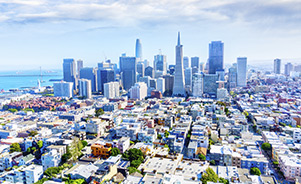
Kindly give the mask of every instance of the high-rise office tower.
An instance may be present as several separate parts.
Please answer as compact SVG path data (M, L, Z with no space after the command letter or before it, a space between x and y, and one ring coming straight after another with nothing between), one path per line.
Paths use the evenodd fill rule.
M174 82L174 77L173 75L167 74L168 75L164 75L163 77L165 81L165 92L162 94L166 96L171 96L173 94Z
M191 68L196 67L199 69L200 67L199 57L195 56L196 57L191 57Z
M215 74L217 70L222 70L224 66L223 56L224 52L224 43L220 41L212 41L209 45L209 74Z
M149 65L149 61L145 59L143 62L144 64L144 68L148 67Z
M145 83L143 82L137 82L139 83L134 83L136 84L129 89L130 97L132 99L136 99L140 100L144 99L147 95L147 87Z
M73 89L77 90L77 86L76 69L76 64L74 60L75 59L64 59L63 62L63 77L64 81L68 82L72 82L74 85L73 84Z
M204 63L200 63L200 67L199 71L202 72L206 71L205 70L205 64Z
M237 84L237 67L235 66L231 66L228 71L228 84L229 90L233 88L236 88Z
M141 77L144 77L144 73L145 69L144 64L143 62L138 62L137 65L137 71L139 75L139 79Z
M180 31L178 34L178 42L176 48L176 57L175 74L174 81L173 92L173 96L185 96L185 84L184 77L183 60L183 47L180 43Z
M167 71L167 69L166 56L161 54L157 54L159 55L155 55L154 58L154 69L155 73L156 71L160 71L164 72L161 74L165 75Z
M285 63L285 75L288 76L289 76L291 71L293 71L293 67L294 68L292 64L291 63L287 63L286 65Z
M161 77L157 79L157 90L161 92L162 95L165 91L165 79Z
M134 86L137 81L137 61L136 57L132 57L122 56L120 58L120 65L119 63L120 69L120 73L122 81L123 88L126 90L128 90L133 86Z
M223 68L222 70L217 70L216 73L218 76L218 81L224 81L225 72Z
M146 76L150 76L152 79L154 76L154 71L153 67L149 66L145 68L144 76L145 75Z
M98 91L97 80L97 68L87 67L80 69L80 79L87 79L91 81L92 92L96 92Z
M188 67L189 68L186 68L184 72L185 76L185 87L188 92L191 90L192 82L192 68Z
M60 82L55 82L53 85L54 96L59 97L64 97L71 98L73 95L73 84L72 82L68 82L62 81Z
M245 57L241 57L237 58L237 86L241 87L245 87L247 84L247 58Z
M118 97L120 96L119 89L119 82L108 82L110 83L105 83L104 86L104 97L109 98L107 99L112 98Z
M91 81L87 79L80 79L78 80L79 84L79 95L84 98L88 98L88 99L92 97L92 94Z
M184 71L185 69L190 67L189 57L185 56L183 58L183 63Z
M192 80L193 81L192 84L192 95L195 97L202 97L203 93L203 77L202 75L204 74L201 74L197 73L193 75Z
M198 68L194 66L192 69L192 75L196 73L200 73L199 72Z
M150 76L143 76L145 77L141 77L139 80L139 82L143 82L149 87L150 86L150 82L151 78Z
M135 55L137 59L137 61L142 61L142 45L140 39L136 39L136 42Z
M204 74L202 75L203 79L202 78L203 82L203 93L207 94L211 96L215 96L216 98L218 86L217 82L218 80L218 74Z
M112 69L107 68L107 69L98 70L97 73L97 81L98 91L104 92L104 84L106 83L113 82L115 79L114 70Z
M281 60L279 59L275 59L274 62L274 73L276 74L280 74L281 72Z
M79 77L80 71L83 67L83 60L77 60L77 74Z

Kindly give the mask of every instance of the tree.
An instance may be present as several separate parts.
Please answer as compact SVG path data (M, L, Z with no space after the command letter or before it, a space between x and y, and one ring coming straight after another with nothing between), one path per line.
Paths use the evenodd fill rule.
M268 143L263 143L261 147L262 149L266 151L271 150L271 145Z
M210 165L215 165L215 163L216 165L215 160L210 160Z
M229 184L229 181L221 177L219 179L219 183Z
M39 133L35 130L29 132L29 136L33 137Z
M206 160L206 156L202 154L199 154L198 156L201 161L205 161Z
M164 136L167 138L168 137L170 133L166 130L165 129Z
M19 110L15 109L11 109L13 108L7 110L13 113L17 112Z
M39 140L37 144L39 148L40 150L43 146L43 141L41 139L40 142Z
M96 109L95 114L97 117L104 114L103 108L102 110L101 108L97 110Z
M201 179L201 180L203 184L207 184L208 181L217 182L218 180L218 176L210 167L205 170L207 171L203 173Z
M112 156L116 156L120 154L120 150L117 148L112 148L111 155Z
M85 140L80 141L82 142L83 147L86 147L88 144L89 143Z
M260 168L254 167L253 166L250 170L250 174L252 175L256 175L260 176L261 175L261 171L258 169Z
M157 137L157 139L162 139L162 135L160 134L158 134Z
M129 174L136 173L134 172L142 173L134 167L128 167L129 173Z
M77 160L77 159L81 154L80 150L82 149L82 145L81 140L80 142L78 138L75 138L71 144L69 148L69 151L71 155L71 158L70 158L72 162L78 161Z
M136 168L138 168L140 166L141 162L141 160L134 160L130 162L130 166Z
M10 147L10 152L9 150L10 153L17 152L21 152L21 148L19 144L17 143L12 143Z
M139 149L133 148L128 150L124 153L123 153L122 157L125 161L126 160L130 161L131 165L131 167L133 167L138 168L140 164L144 161L144 156L141 150Z

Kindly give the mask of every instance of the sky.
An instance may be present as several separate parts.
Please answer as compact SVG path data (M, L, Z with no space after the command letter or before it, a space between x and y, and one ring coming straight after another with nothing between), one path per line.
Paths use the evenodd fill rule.
M0 70L18 70L39 69L40 65L44 69L61 69L64 58L82 59L87 67L95 66L106 59L111 59L113 63L118 63L120 54L125 53L129 56L135 56L135 39L140 38L142 45L143 58L153 63L153 57L161 51L166 56L169 64L175 64L175 48L177 41L177 32L181 31L181 41L183 45L184 55L189 57L198 56L202 62L206 62L208 57L208 46L210 42L220 40L224 42L224 63L228 64L236 62L237 57L248 57L248 64L261 65L271 65L275 58L283 58L283 63L291 61L301 63L301 0L271 0L267 1L259 0L0 0Z

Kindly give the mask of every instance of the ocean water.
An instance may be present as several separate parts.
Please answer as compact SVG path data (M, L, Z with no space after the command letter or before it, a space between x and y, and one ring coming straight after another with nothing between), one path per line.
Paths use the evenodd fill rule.
M48 71L44 70L43 69L41 73L40 70L28 70L24 71L0 71L0 91L3 90L7 91L10 89L18 89L36 87L38 86L38 80L42 80L41 85L42 86L52 86L55 81L48 81L51 79L55 79L59 80L63 78L63 76L62 71L58 70L54 70ZM42 76L41 78L41 74L42 72Z

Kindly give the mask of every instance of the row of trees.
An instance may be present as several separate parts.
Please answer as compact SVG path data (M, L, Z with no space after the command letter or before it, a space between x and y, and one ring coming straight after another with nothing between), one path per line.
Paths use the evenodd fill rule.
M130 161L130 167L128 169L130 174L136 172L141 172L138 170L137 169L144 160L144 156L141 150L139 149L133 148L128 150L124 153L123 153L122 157L125 161L126 160Z

